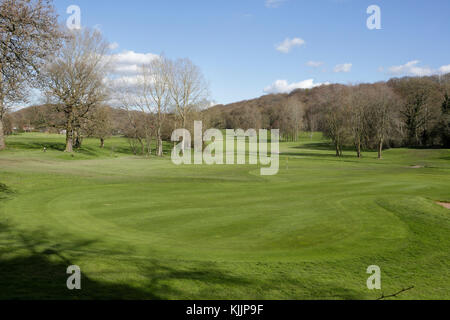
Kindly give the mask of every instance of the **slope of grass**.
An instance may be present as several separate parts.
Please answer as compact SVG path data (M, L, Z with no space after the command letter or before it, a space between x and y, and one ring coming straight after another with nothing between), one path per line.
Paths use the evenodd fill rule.
M257 166L174 166L169 159L147 158L132 156L126 141L120 138L111 139L104 150L98 149L98 141L88 139L81 151L72 156L62 153L64 137L39 134L27 134L8 138L10 149L0 154L0 181L10 193L0 200L0 298L81 299L101 298L138 299L373 299L381 296L381 292L369 291L366 286L368 265L381 266L383 291L387 294L414 285L415 289L404 293L400 299L450 299L450 212L434 201L450 201L450 150L427 150L395 149L386 151L384 160L378 161L375 153L368 153L359 161L350 151L341 159L336 158L327 141L317 134L312 140L305 134L300 142L281 144L281 173L272 177L261 177ZM70 292L66 289L66 267L74 264L79 265L83 273L82 291Z

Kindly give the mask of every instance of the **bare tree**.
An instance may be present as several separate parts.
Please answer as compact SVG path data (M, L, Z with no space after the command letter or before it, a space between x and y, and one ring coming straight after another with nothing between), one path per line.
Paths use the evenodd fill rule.
M433 125L437 122L440 114L440 99L441 95L439 91L439 84L428 78L408 78L401 81L393 82L395 90L403 99L403 106L401 111L407 131L407 145L426 145Z
M310 138L312 141L314 133L314 132L318 130L319 126L319 123L321 116L320 110L314 105L309 105L311 106L306 107L304 118L306 123L305 124L305 125L308 129L310 133Z
M386 141L390 136L393 131L395 121L397 117L396 111L399 107L398 99L392 90L383 83L371 85L365 92L365 96L367 105L367 123L368 129L376 145L378 153L378 158L382 160L383 149Z
M87 29L83 31L71 31L71 34L65 40L61 49L51 58L50 62L45 69L45 92L50 101L57 105L61 111L65 114L66 130L66 152L73 152L74 133L77 129L81 119L87 117L88 114L96 108L102 106L107 100L109 96L108 88L105 79L109 69L108 62L106 58L108 50L108 44L98 31L91 31Z
M100 148L104 148L105 141L110 135L111 137L112 127L111 118L110 114L111 112L110 108L106 107L100 107L95 109L95 111L90 113L89 117L86 119L85 128L86 133L88 137L94 137L100 139Z
M57 17L50 0L2 0L0 4L0 150L5 148L3 121L5 114L12 103L25 100L27 88L37 84L40 68L47 55L58 47L58 42L60 35L57 24Z
M170 86L169 76L170 78L170 62L163 56L161 56L156 59L152 60L149 64L143 65L141 69L141 76L138 82L138 104L142 111L155 115L155 127L157 143L157 156L163 156L163 149L162 130L167 114L171 99L169 90Z
M362 85L352 88L350 96L349 105L349 121L350 129L357 155L358 159L362 157L362 149L367 129L366 127L367 119L367 112L368 102L366 98L367 87Z
M324 126L325 124L324 132L326 136L332 140L336 150L336 156L340 158L343 154L343 149L349 138L349 118L348 95L348 91L345 87L335 86L336 87L331 87L326 97L325 105L323 109L324 113Z
M183 128L187 128L187 122L192 114L201 109L207 106L207 99L209 95L209 88L199 67L194 64L190 59L180 59L170 63L169 84L169 93L178 119ZM184 151L185 137L183 137L182 148Z
M142 76L135 81L131 81L123 80L116 84L116 98L119 108L124 111L126 115L126 119L121 130L127 139L134 154L137 155L139 145L142 155L149 155L151 152L151 138L153 131L151 115L145 112L146 108L145 100L141 94L141 86L143 82ZM148 104L150 103L148 99Z
M286 123L288 135L292 141L298 141L300 130L303 125L304 109L303 103L299 99L294 96L290 96L292 97L288 97L284 110L286 113Z
M260 110L258 108L254 108L250 106L245 106L245 107L235 110L231 112L231 127L246 130L250 129L254 129L259 130L262 126L262 119Z

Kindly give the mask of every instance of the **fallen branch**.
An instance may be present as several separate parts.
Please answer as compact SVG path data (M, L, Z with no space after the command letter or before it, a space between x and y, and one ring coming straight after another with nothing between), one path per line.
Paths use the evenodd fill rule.
M403 289L400 291L394 294L386 296L384 296L384 294L379 298L376 300L383 300L389 298L396 297L401 294L410 290L414 289L416 287L412 286L411 287L404 289Z

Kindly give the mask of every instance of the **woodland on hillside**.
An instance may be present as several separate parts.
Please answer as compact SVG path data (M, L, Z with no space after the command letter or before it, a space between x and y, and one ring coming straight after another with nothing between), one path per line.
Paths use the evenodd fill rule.
M257 99L239 102L228 105L218 105L211 108L200 110L192 109L187 115L186 123L188 127L195 120L203 120L206 126L222 129L280 129L283 141L297 141L300 131L314 132L318 131L323 132L333 141L338 156L342 155L343 147L354 147L357 156L362 156L363 150L378 150L381 158L384 147L450 147L450 73L444 76L392 79L385 83L350 85L333 84L304 90L297 90L289 94L266 95ZM80 148L83 137L96 137L100 139L102 147L106 138L113 135L122 135L128 138L134 147L136 154L148 152L145 147L147 139L156 139L156 114L137 109L129 110L104 106L83 118L75 136L80 140L74 144ZM19 131L61 132L65 127L65 118L55 105L43 105L26 108L10 114L6 117L5 126L7 135L13 133L13 128ZM170 140L171 132L181 124L178 120L173 109L167 108L165 120L161 128L161 139ZM145 133L148 125L150 134Z

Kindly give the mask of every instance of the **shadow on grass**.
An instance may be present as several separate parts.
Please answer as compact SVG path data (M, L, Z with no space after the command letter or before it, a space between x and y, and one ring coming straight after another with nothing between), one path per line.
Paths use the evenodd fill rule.
M127 284L126 272L123 265L116 273L110 269L116 261L111 259L111 264L104 273L113 280L107 282L93 279L103 275L100 272L96 274L83 273L83 265L80 265L82 273L81 284L83 289L70 291L66 286L67 276L66 271L68 267L74 264L72 260L81 261L89 256L80 256L74 259L68 258L76 256L95 241L71 241L69 245L50 245L44 232L36 232L30 235L15 235L11 228L0 223L0 296L0 300L155 300L180 299L271 299L272 292L276 297L281 291L286 293L285 299L296 299L303 298L348 299L352 300L360 298L359 293L347 288L338 288L329 283L321 283L312 278L294 279L287 278L285 274L276 273L260 279L258 273L254 274L250 271L237 275L229 274L213 262L193 263L162 262L152 259L136 261L139 268L139 276L143 278L138 284L136 278ZM15 237L14 247L7 248L3 246L5 235ZM102 258L107 258L108 253L104 252ZM119 280L123 283L113 283ZM20 249L20 255L16 253Z
M50 150L61 151L61 152L65 150L65 145L64 143L52 142L44 142L40 143L31 141L25 142L12 141L7 143L9 148L17 149L30 150L41 150L45 147Z
M335 151L334 147L331 143L325 142L308 142L310 143L305 143L300 146L293 147L293 149L309 149L313 150L330 151Z
M65 143L57 142L32 142L34 141L22 142L12 141L8 143L8 147L12 149L25 150L41 150L41 151L45 148L49 151L55 151L64 152L66 147ZM101 153L106 154L111 153L115 153L127 155L133 155L132 151L130 147L122 147L124 146L116 147L114 146L102 148L93 146L84 146L78 149L74 149L74 152L87 156L96 157Z
M59 245L58 249L52 248L45 249L46 238L42 232L36 232L30 236L21 235L14 235L10 227L4 224L0 224L0 233L3 241L6 235L9 239L14 236L15 243L14 247L4 246L2 240L0 247L0 300L80 300L97 299L101 300L114 299L157 299L158 297L126 285L101 283L82 273L82 290L67 290L66 282L69 276L66 271L69 266L74 265L62 252L73 248L63 248ZM93 242L74 242L70 247L81 249ZM18 250L22 250L20 255L14 254Z
M14 194L14 191L9 188L9 187L2 183L0 183L0 200L7 200L10 195Z
M229 276L220 271L209 268L177 268L164 265L157 261L146 259L142 274L145 278L139 288L124 284L105 283L94 279L88 274L84 274L82 265L80 265L82 273L82 290L67 290L66 281L70 275L66 274L67 268L74 264L69 257L75 251L79 252L97 241L72 241L70 245L50 245L45 232L35 232L29 235L15 233L7 224L0 224L0 300L162 300L171 297L185 297L190 295L178 289L174 286L167 284L176 281L200 281L208 284L244 286L250 283L242 279ZM14 247L3 246L5 237L9 241L14 237ZM118 271L118 278L123 278L123 274ZM107 272L109 276L115 274ZM16 253L20 250L20 256Z
M13 192L8 186L2 183L0 183L0 195L3 194L12 194Z
M270 299L272 293L284 292L287 299L305 298L358 299L360 294L349 289L336 287L328 283L321 283L314 279L306 276L302 279L288 278L286 274L277 272L261 278L258 272L253 273L251 269L237 275L228 269L219 268L218 264L211 262L164 262L154 259L144 259L134 260L125 255L119 256L114 252L105 250L98 253L89 253L91 245L97 244L102 240L71 240L57 243L43 231L38 231L25 233L3 221L0 225L0 300L153 300L178 299ZM91 264L95 262L88 260L100 256L103 265L106 258L110 266L99 266L99 271L83 273L83 264L80 265L82 273L81 283L82 290L67 290L66 282L69 276L66 271L69 266L74 265L74 261L87 261ZM127 279L126 273L129 266L138 267L137 276L142 279L138 284L135 279ZM111 273L117 263L117 257L126 263ZM98 280L105 275L112 281ZM1 190L9 190L6 186L0 185ZM116 257L108 260L109 255Z
M304 157L308 157L315 158L313 157L320 158L327 158L331 160L349 159L353 159L353 160L357 159L356 155L345 154L339 157L332 153L326 153L306 152L283 152L285 153L280 153L280 156L291 156Z
M335 151L335 147L332 143L328 142L319 142L315 143L306 143L300 146L294 147L292 148L295 149L306 149L320 151L330 151L330 152L335 154L336 150ZM344 146L343 149L344 152L351 152L356 153L356 151L354 147L350 146ZM375 151L373 150L362 150L365 151Z
M291 147L290 149L296 151L280 153L281 156L288 156L309 157L326 158L334 160L339 159L352 159L356 158L356 152L351 148L344 148L344 152L348 153L338 157L336 156L336 152L333 145L325 142L326 143L310 143L304 144L300 146ZM313 150L309 152L303 152L296 150ZM319 152L313 152L315 151L321 151Z

